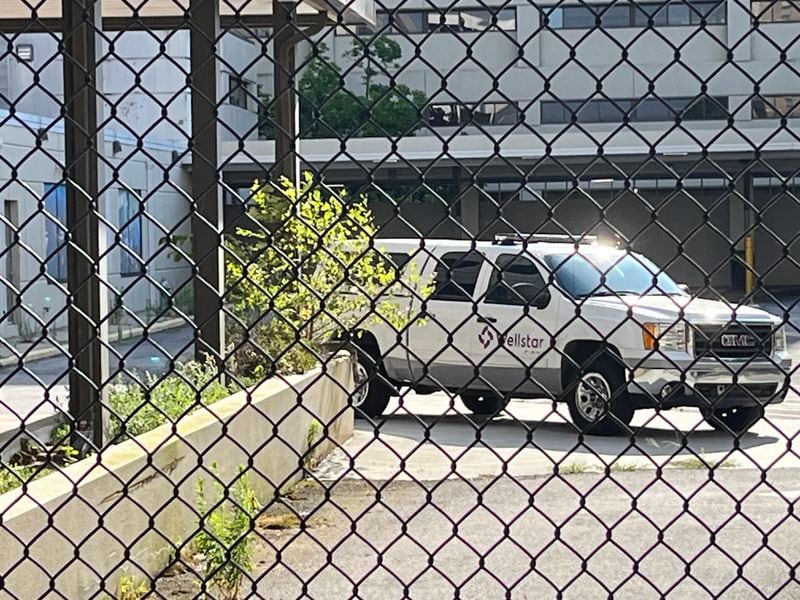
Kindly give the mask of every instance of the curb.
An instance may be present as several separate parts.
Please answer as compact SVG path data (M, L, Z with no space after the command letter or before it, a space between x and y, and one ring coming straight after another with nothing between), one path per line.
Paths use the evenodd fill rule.
M22 359L23 363L60 355L69 356L69 352L67 347L60 344L56 345L51 345L45 348L34 349L23 354L23 356L7 356L0 358L0 367L17 366ZM182 318L173 318L154 323L147 328L148 333L155 333L171 329L175 329L188 324L186 320ZM144 330L142 327L135 326L125 328L119 331L109 332L108 341L112 342L127 339L141 335Z

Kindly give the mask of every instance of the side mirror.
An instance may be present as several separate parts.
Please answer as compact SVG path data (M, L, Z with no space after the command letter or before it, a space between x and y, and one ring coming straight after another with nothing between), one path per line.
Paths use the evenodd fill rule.
M521 305L527 305L539 309L545 308L549 303L551 299L551 294L547 288L542 289L541 286L528 282L520 282L512 287L513 293L516 301L512 304Z

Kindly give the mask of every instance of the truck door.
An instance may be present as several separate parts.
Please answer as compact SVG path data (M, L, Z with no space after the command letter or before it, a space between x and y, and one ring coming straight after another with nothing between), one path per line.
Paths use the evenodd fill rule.
M479 301L477 323L478 330L472 360L480 366L481 377L495 389L505 393L537 394L553 386L559 377L557 354L550 346L551 337L556 334L558 292L549 290L547 282L532 256L509 252L498 256L494 264L488 263L484 268L489 271L486 292Z
M426 322L423 326L412 326L409 330L409 356L415 381L444 389L456 389L470 384L474 379L474 366L471 360L476 333L475 299L474 295L478 277L486 258L478 251L437 253L431 260L435 269L435 289L427 301Z

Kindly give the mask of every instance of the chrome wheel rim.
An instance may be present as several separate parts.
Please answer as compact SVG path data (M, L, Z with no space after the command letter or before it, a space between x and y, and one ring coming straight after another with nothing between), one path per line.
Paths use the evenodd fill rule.
M360 363L356 363L355 372L355 388L352 397L352 403L353 407L357 408L364 404L368 396L369 388L369 375L365 366L359 362Z
M606 410L607 404L611 398L611 390L610 386L604 377L598 373L587 373L580 380L576 392L576 407L581 417L590 422L596 422Z

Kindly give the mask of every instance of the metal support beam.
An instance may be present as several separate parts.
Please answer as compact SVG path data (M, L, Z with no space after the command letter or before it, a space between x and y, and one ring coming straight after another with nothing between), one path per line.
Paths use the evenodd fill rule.
M69 410L82 434L91 438L97 450L104 446L104 388L108 380L108 310L104 268L105 260L99 259L104 246L101 224L99 154L103 147L98 128L102 113L98 106L98 91L101 87L100 67L97 62L101 25L100 2L95 0L62 0L64 29L63 76L64 82L65 136L66 206L68 290L68 343L71 360L69 372ZM81 444L77 438L72 443Z
M753 173L748 169L740 175L736 182L736 195L731 195L730 216L730 237L735 242L737 258L743 277L734 277L732 288L737 289L743 289L747 295L752 294L754 282L754 250L752 225L753 221L752 213L753 191Z
M192 133L190 144L192 155L192 191L195 204L192 208L192 254L194 266L193 280L195 321L197 328L195 355L199 361L210 355L223 362L225 350L225 331L223 307L224 286L222 237L223 227L223 214L222 175L219 168L219 69L218 58L220 33L219 0L191 0L190 52Z
M272 170L272 181L276 182L284 176L296 185L299 179L299 159L296 146L299 138L299 109L296 91L296 65L297 21L295 11L297 3L285 2L274 2L274 25L273 50L275 63L274 68L275 128L275 163Z

